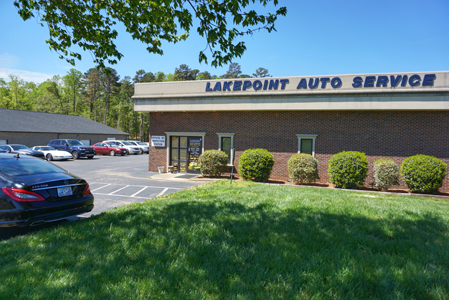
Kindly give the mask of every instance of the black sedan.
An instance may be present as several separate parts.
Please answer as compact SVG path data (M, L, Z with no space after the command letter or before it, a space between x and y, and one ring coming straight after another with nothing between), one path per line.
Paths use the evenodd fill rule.
M16 153L24 155L32 156L37 157L44 159L44 153L40 151L32 150L28 147L24 145L16 144L10 144L6 145L1 145L0 148L6 151L6 153Z
M94 206L94 197L91 192L89 185L85 180L74 175L48 162L34 157L9 154L0 154L0 227L16 227L35 226L47 222L51 222L61 220L76 215L85 213L91 211Z

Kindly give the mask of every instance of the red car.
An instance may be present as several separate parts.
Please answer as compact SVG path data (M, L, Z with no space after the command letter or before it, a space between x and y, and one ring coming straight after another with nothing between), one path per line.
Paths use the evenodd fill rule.
M109 155L113 156L118 155L125 156L123 155L127 154L127 149L114 144L108 144L100 142L90 146L93 147L97 154Z

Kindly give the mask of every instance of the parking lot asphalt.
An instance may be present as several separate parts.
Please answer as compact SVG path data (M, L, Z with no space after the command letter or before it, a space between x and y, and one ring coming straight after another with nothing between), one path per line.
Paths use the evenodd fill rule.
M148 162L149 158L147 154L142 155L110 156L96 155L93 159L81 158L76 160L60 161L51 162L63 168L71 173L83 178L89 183L91 191L95 198L94 203L94 208L91 212L68 219L73 220L87 217L98 214L109 209L130 204L134 202L141 202L159 196L165 195L201 184L206 182L194 181L188 180L195 175L187 176L180 174L176 176L169 174L162 174L148 171Z
M69 218L61 221L46 223L38 226L22 228L0 228L0 241L46 228L50 228L67 221L71 222L90 217L90 216L99 214L107 210L137 202L143 202L164 195L205 183L209 180L189 180L197 175L194 174L177 174L148 172L149 157L147 153L142 155L110 156L96 155L93 159L81 158L76 160L58 161L51 162L74 174L84 179L89 183L94 199L94 208L91 212Z

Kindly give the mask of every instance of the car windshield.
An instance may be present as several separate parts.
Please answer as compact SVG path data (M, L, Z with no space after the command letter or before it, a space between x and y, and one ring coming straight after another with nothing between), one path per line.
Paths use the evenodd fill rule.
M31 149L26 146L22 145L11 145L11 147L15 150L19 150L24 149L29 150Z
M134 145L129 142L124 142L126 141L122 142L124 145L125 145L131 146Z
M142 142L137 142L138 145L146 146L146 144Z
M76 140L67 140L67 141L70 146L84 146L80 141Z
M36 158L26 157L22 157L18 159L12 156L7 158L0 158L0 172L9 177L16 176L30 175L50 173L66 173L65 170L43 160Z
M47 151L54 150L56 149L50 146L43 146L41 147L36 147L36 150L40 150Z

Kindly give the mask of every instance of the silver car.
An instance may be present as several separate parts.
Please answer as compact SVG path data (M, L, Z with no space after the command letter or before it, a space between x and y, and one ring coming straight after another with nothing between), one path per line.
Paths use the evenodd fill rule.
M149 148L145 143L138 141L127 141L127 142L131 143L136 146L140 148L141 150L140 154L145 153L149 153Z
M132 144L127 141L111 140L106 140L108 141L103 141L103 143L110 144L114 144L120 146L118 147L126 148L128 152L128 154L139 154L141 153L141 149L133 144Z

